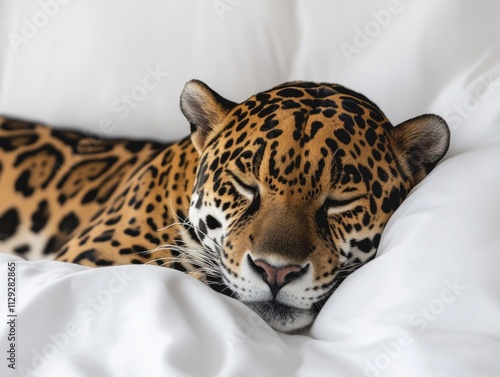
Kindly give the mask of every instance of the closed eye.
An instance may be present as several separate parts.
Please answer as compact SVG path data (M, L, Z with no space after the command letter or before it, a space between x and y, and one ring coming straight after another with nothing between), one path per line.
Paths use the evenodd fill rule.
M355 207L355 203L360 199L366 197L366 195L362 195L347 199L342 199L342 200L331 198L327 198L324 203L324 207L329 215L337 214L345 212L351 210Z
M227 171L228 173L231 177L235 187L241 194L250 200L253 200L257 196L259 192L259 188L256 186L249 185L245 183L235 175L232 171L228 170Z

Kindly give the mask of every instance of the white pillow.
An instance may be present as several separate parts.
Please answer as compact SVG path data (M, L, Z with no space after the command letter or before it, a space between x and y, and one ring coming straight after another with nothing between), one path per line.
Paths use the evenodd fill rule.
M496 355L500 347L500 301L500 276L498 272L500 265L500 199L500 174L492 174L500 157L500 143L450 158L440 165L415 189L391 218L383 233L377 258L348 277L329 300L315 321L311 333L314 339L333 341L345 357L350 358L354 352L358 357L351 373L356 376L496 376L500 370L500 362Z

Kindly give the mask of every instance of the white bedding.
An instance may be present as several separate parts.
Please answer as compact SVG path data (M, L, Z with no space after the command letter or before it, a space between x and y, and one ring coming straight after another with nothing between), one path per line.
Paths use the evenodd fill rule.
M92 269L50 261L28 262L0 253L0 376L175 376L498 377L500 373L500 204L500 49L499 4L483 1L357 1L355 5L340 1L202 1L164 2L150 0L139 3L128 1L68 2L38 35L15 54L7 34L20 28L24 18L34 14L39 4L27 1L0 2L0 112L80 127L91 124L94 129L103 117L111 117L116 125L108 136L129 135L173 139L188 132L177 106L182 83L193 77L201 78L230 99L241 100L259 90L287 80L300 79L340 82L364 93L381 106L394 124L421 113L434 112L445 117L452 131L451 148L445 159L409 196L385 228L377 258L350 276L326 303L310 331L302 335L284 335L269 328L245 305L219 294L179 272L148 266L129 266ZM157 63L172 75L123 120L110 110L110 104L137 84ZM8 261L15 260L17 274L16 321L16 371L8 368L9 331L6 294ZM355 46L356 32L371 27L374 37L346 60L345 43ZM374 11L382 18L383 10L392 11L390 21L376 29ZM213 5L222 3L233 9L219 15Z

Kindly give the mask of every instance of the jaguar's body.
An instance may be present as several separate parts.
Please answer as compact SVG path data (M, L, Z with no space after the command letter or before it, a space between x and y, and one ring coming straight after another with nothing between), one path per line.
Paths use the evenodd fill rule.
M374 257L384 227L391 215L410 191L440 160L448 148L449 132L443 120L435 115L425 115L408 121L394 128L376 105L363 96L338 85L301 82L289 83L258 94L239 104L226 100L199 81L190 81L181 96L181 107L192 126L192 136L171 145L157 143L97 140L78 133L55 130L38 124L1 119L0 131L0 249L27 256L56 255L59 260L93 266L152 263L192 272L205 281L214 281L229 289L234 296L254 309L275 329L291 332L308 326L325 300L345 276Z

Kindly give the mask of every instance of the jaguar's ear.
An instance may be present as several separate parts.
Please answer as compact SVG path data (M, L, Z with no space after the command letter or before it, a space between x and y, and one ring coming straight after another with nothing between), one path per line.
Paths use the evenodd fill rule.
M210 88L204 83L198 80L191 80L185 86L181 95L180 106L183 113L191 125L191 138L194 145L200 154L204 147L210 132L220 124L229 112L236 104L224 98Z
M436 165L446 153L449 146L450 136L450 132L445 120L436 115L430 114L426 114L406 121L397 126L390 131L392 138L395 143L395 151L403 165L405 169L413 179L414 186L420 182Z

